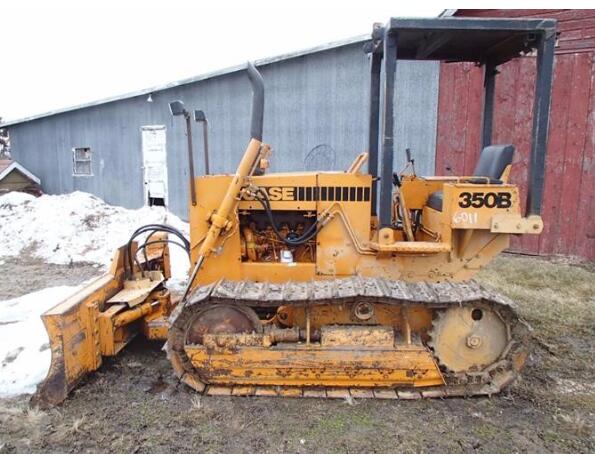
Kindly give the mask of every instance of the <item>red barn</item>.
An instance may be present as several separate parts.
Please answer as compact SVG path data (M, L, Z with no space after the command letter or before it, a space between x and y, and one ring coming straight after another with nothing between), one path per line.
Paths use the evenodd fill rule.
M559 34L556 51L545 181L542 215L546 227L540 236L527 235L512 240L511 251L530 254L547 255L559 254L595 259L595 171L593 163L595 152L595 10L470 10L460 9L451 14L460 17L540 17L557 19ZM440 72L440 83L436 169L436 175L460 174L470 176L480 150L483 69L468 63L443 63ZM511 179L525 190L529 157L535 71L535 57L527 56L503 65L496 81L493 143L514 143L517 151Z

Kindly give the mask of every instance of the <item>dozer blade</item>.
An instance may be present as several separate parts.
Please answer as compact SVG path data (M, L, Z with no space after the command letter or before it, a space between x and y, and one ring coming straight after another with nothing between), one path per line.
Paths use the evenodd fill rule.
M104 302L115 294L123 287L124 275L124 246L116 251L111 267L108 272L95 280L73 295L41 315L49 337L51 353L51 363L47 377L39 386L33 398L34 402L42 406L56 405L62 402L81 379L88 373L100 367L102 360L99 338L99 308Z
M130 292L131 283L125 280L125 267L126 245L116 250L111 266L107 273L91 282L73 295L41 315L49 338L51 354L51 364L46 378L39 386L31 401L37 405L44 407L60 404L85 375L98 369L102 363L102 356L111 356L117 354L140 330L140 324L134 322L149 313L155 314L158 309L157 304L152 299L145 302L139 301L139 295L148 296L164 279L163 275L170 276L167 244L152 248L149 258L150 265L159 267L161 271L145 273L153 279L136 279L134 292ZM119 298L117 303L110 304L109 299L122 293L131 293L130 302ZM132 251L136 253L136 246L134 242Z
M35 398L40 404L55 405L63 401L84 375L97 369L101 364L101 353L99 344L97 323L98 301L105 300L107 295L118 290L118 280L110 276L103 276L95 281L89 286L77 293L41 316L49 336L52 357L49 371L45 380L38 389Z

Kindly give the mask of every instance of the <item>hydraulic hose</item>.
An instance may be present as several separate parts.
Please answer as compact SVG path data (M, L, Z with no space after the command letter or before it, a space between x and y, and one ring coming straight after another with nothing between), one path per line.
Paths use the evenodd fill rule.
M142 244L137 251L143 250L145 257L145 262L147 259L146 250L146 246L154 242L150 242L150 237L157 232L164 232L176 236L180 241L180 243L167 239L168 240L158 240L161 242L173 243L181 247L190 255L190 241L177 229L175 227L164 224L148 224L137 229L131 236L126 246L129 272L132 276L134 268L133 264L135 261L140 270L141 267L135 255L132 254L132 244L135 238L145 233L150 232L143 246Z
M256 199L261 203L266 213L273 231L278 238L287 245L292 247L303 245L311 239L318 233L320 221L318 220L314 223L299 237L295 239L290 239L283 237L276 224L270 205L267 194L260 188L259 188L256 195Z

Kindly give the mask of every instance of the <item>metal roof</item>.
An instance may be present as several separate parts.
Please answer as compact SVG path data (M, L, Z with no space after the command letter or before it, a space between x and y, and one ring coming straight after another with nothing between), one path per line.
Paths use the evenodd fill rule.
M217 77L244 70L246 65L236 65L234 66L184 79L123 94L59 109L53 110L39 114L8 121L0 124L0 127L6 127L55 115L96 106L145 95ZM264 66L278 62L292 59L333 49L357 43L364 43L370 39L369 35L362 35L328 43L318 46L257 60L254 64L258 67Z
M556 31L556 21L552 19L464 18L443 17L435 19L411 19L391 18L386 28L387 32L396 32L397 46L397 58L419 60L466 61L481 63L491 61L500 64L535 49L539 42L538 35L542 33L552 37Z

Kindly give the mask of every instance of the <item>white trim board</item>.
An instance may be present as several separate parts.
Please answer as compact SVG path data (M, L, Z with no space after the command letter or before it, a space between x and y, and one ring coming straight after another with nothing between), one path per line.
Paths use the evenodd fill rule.
M15 169L19 171L23 174L28 178L38 184L40 184L40 179L30 172L17 162L13 161L9 166L0 173L0 181L2 180Z

